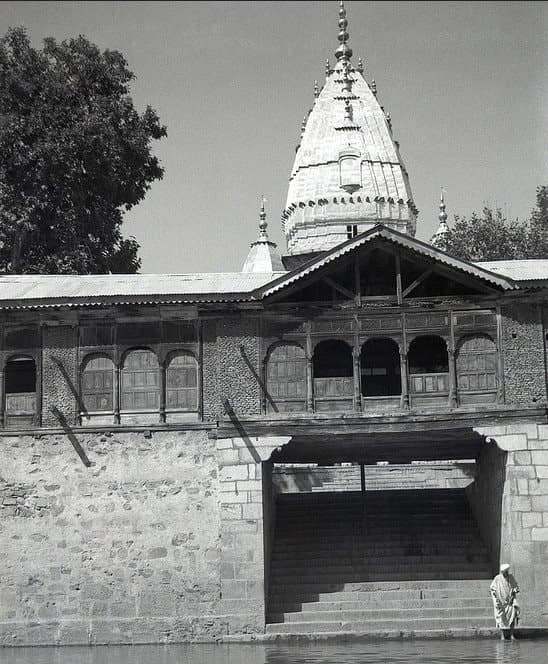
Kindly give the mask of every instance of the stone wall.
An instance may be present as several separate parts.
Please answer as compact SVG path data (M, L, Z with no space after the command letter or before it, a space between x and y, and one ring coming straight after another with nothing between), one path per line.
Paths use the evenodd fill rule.
M502 500L502 512L500 540L500 557L498 562L510 562L521 589L519 600L522 611L521 625L546 628L548 624L548 577L546 573L548 566L548 424L523 423L498 427L483 427L476 431L492 438L501 451L507 452L505 478ZM486 466L485 473L491 472Z
M42 330L42 422L43 426L71 426L75 423L77 403L79 391L77 369L77 341L76 328L69 326L45 326Z
M261 414L261 381L259 323L258 319L239 317L217 321L217 339L219 399L223 405L227 399L236 414L248 415Z
M484 446L477 461L476 480L466 488L467 497L479 527L482 538L490 553L492 565L492 570L494 574L498 569L500 557L503 493L505 488L507 453L502 450L493 442Z
M510 404L519 403L531 405L538 402L546 401L546 374L544 352L543 328L538 307L530 304L515 304L503 308L502 323L502 337L504 372L504 379L506 402Z
M159 642L216 638L228 631L227 622L219 616L220 581L219 574L219 522L217 462L213 443L204 430L181 432L94 434L26 436L4 436L0 438L0 534L2 545L2 583L0 589L0 644Z

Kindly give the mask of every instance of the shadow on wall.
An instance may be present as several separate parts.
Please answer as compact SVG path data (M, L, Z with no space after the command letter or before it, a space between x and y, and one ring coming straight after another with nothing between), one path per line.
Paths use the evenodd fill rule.
M506 471L507 453L501 450L494 441L483 443L480 453L477 458L476 479L466 489L467 497L479 527L481 538L489 550L493 572L497 572L500 564L503 498L506 479Z

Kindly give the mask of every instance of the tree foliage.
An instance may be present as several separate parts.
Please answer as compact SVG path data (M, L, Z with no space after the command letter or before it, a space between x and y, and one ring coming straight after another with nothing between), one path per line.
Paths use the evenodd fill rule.
M135 238L123 239L121 232L123 213L142 200L151 183L164 175L156 156L151 155L151 141L167 135L155 111L148 106L141 115L135 110L128 87L134 76L118 51L102 51L83 36L58 43L52 38L44 39L42 50L33 48L23 28L11 28L0 41L0 270L25 273L83 273L136 272L141 265Z
M485 206L481 214L473 213L470 218L455 216L455 221L444 239L444 248L449 254L470 262L512 259L548 258L548 187L542 186L537 189L537 203L528 221L507 220L500 209L493 210Z

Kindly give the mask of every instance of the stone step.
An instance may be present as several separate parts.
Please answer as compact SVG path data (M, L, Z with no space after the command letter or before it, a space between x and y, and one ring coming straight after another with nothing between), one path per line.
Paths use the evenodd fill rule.
M451 579L456 572L461 579L463 574L470 573L470 578L476 578L477 572L482 572L484 576L488 576L491 569L488 563L474 563L466 564L462 562L457 566L440 562L421 563L419 568L415 562L402 560L392 563L381 558L373 562L367 563L360 561L353 562L342 561L321 567L310 567L305 564L294 567L288 565L272 566L271 571L273 578L279 579L293 576L302 579L307 578L318 578L325 579L332 576L365 576L366 581L368 576L386 573L394 574L398 572L404 572L415 571L419 573L433 572L437 574L445 572Z
M307 623L331 621L358 622L368 622L374 620L399 620L404 621L430 618L435 619L440 617L440 609L417 608L419 609L403 609L369 610L365 609L341 611L316 611L286 612L279 614L269 614L268 623L301 622ZM475 622L475 619L490 618L492 613L489 609L465 607L461 608L449 609L443 613L443 618L468 619Z
M389 557L413 555L430 556L451 556L460 559L470 556L486 556L485 548L477 543L467 545L451 547L448 545L443 548L435 545L424 545L417 543L374 545L370 543L355 542L357 543L346 543L342 546L328 546L303 548L276 547L271 554L271 560L304 559L310 561L316 559L327 559L332 560L335 552L338 556L347 555L357 555L374 557L380 555Z
M325 583L314 583L306 582L300 585L300 592L315 591L328 594L335 593L351 593L358 592L367 594L371 592L449 592L460 593L464 596L475 596L483 581L488 589L492 579L491 576L485 576L479 580L468 578L452 579L448 578L424 580L384 580L353 582L345 583L341 589L341 584ZM272 590L273 595L276 590Z
M402 620L370 620L363 622L328 621L303 623L292 622L284 623L270 623L266 625L266 634L299 634L344 632L349 633L362 633L384 631L400 632L461 629L466 628L470 629L493 628L493 618L484 618L461 618L457 619L449 618Z
M393 565L397 567L410 564L424 565L437 564L461 566L459 565L485 564L490 566L490 560L484 551L480 551L475 554L469 553L465 555L437 554L424 554L420 555L390 552L385 555L375 554L368 551L360 551L355 549L351 551L338 551L337 564L345 567L358 565L367 566L374 566L382 561L383 565ZM273 556L271 560L271 569L290 568L326 568L333 564L333 556L323 555L302 557L298 556Z
M388 592L374 598L368 597L360 601L353 597L357 594L351 595L353 599L342 601L332 601L327 599L315 601L306 601L298 602L293 598L289 598L285 601L279 598L269 602L269 614L276 614L289 612L310 611L333 611L337 612L354 610L413 609L433 609L445 611L453 609L470 608L487 611L492 610L492 602L489 596L485 594L475 597L460 597L429 599L387 599L393 595Z
M488 576L483 570L450 573L445 570L440 572L416 570L411 569L396 571L391 570L365 574L351 574L342 578L338 575L322 575L321 580L311 581L315 576L302 577L291 575L280 575L270 581L272 585L291 586L316 585L345 586L349 584L372 583L386 581L398 582L403 581L459 580L468 579L484 580Z

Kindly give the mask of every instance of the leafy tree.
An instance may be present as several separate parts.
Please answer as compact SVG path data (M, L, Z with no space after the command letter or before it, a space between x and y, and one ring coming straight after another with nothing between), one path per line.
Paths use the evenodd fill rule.
M141 115L135 110L128 86L135 77L118 51L102 51L83 36L58 43L54 38L45 38L42 49L33 48L23 28L11 28L0 41L0 270L21 273L84 273L135 272L139 269L138 244L134 238L124 239L121 233L123 213L142 200L151 183L164 175L156 156L151 155L151 141L166 136L166 130L150 106Z
M470 262L494 260L548 258L548 186L539 186L537 190L536 207L532 210L530 219L524 223L518 220L508 221L500 209L484 208L481 215L473 213L470 218L455 216L455 222L445 236L443 249L454 256Z
M484 207L482 214L473 213L470 218L455 216L455 222L445 237L445 251L454 256L470 262L506 259L527 257L528 227L518 221L507 222L500 209L492 210L488 207Z
M527 258L548 258L548 186L541 186L537 188L536 206L532 211L528 231L528 241Z

